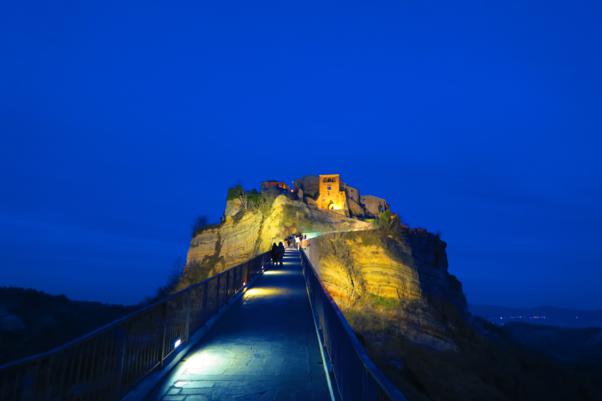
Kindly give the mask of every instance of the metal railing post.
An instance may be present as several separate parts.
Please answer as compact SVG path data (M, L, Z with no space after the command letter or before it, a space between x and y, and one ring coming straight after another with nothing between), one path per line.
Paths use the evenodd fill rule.
M302 254L302 262L308 295L319 337L322 341L327 358L326 362L328 369L334 377L339 396L342 401L375 401L379 400L400 401L406 401L405 397L384 375L369 358L366 351L359 341L350 325L320 279L307 254Z
M115 370L116 383L113 389L115 399L117 399L121 394L124 370L126 357L127 339L126 331L123 327L119 327L115 332L116 340L115 338L116 343L115 356L116 363Z
M181 340L184 342L185 340L187 343L190 337L190 330L191 308L191 296L190 292L186 294L185 299L185 326L184 331L185 335L185 339Z
M208 297L208 282L205 282L203 289L202 309L202 311L201 309L203 323L205 322L207 317L208 317L207 305Z
M167 324L167 309L168 301L165 301L162 305L162 311L161 315L162 323L162 333L161 340L162 344L161 347L161 351L160 366L163 366L164 361L165 357L166 344Z
M34 393L36 386L37 379L38 373L38 364L35 364L26 371L21 379L23 384L21 391L21 397L18 399L25 401L37 401Z

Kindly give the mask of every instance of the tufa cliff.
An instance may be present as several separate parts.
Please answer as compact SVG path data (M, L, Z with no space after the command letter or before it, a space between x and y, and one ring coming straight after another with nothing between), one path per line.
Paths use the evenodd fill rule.
M234 266L270 249L272 243L282 241L286 236L297 233L310 233L317 236L310 241L308 253L322 281L358 333L366 338L385 331L391 335L402 336L417 343L439 349L452 349L456 347L440 310L442 305L460 315L465 314L466 304L460 283L447 272L446 244L436 236L421 229L411 229L401 223L396 215L392 214L386 201L374 196L361 196L359 190L341 181L338 175L305 176L295 181L290 189L285 184L274 181L262 185L262 192L245 191L239 186L229 190L224 216L221 223L201 230L192 238L183 275L179 284L181 288ZM341 198L346 201L342 208L332 210L328 205L329 195L338 202Z
M225 212L220 224L197 229L191 241L186 264L177 287L185 287L247 260L269 249L272 243L281 241L290 234L305 233L312 237L306 250L325 287L339 306L371 357L379 367L403 392L410 401L502 400L506 401L561 400L602 400L602 376L598 370L559 364L540 354L524 349L502 330L467 313L466 302L460 282L449 273L445 241L423 229L412 229L403 224L384 199L367 195L341 181L337 174L318 176L307 176L294 181L292 187L278 181L263 182L261 191L245 191L239 186L229 189Z
M354 329L363 337L370 338L373 345L385 336L402 336L416 343L442 350L456 349L445 314L452 309L456 315L465 315L466 303L459 281L447 272L446 244L437 237L425 231L399 226L393 235L380 229L326 235L313 239L308 249L308 255L319 275L322 282L341 309Z
M192 237L185 267L178 288L182 288L241 263L269 250L273 242L279 242L289 235L302 232L323 233L345 231L366 230L372 227L371 223L328 210L320 210L313 204L311 196L304 196L301 188L294 192L273 188L260 192L243 190L239 187L234 187L229 192L224 215L220 224L200 230Z

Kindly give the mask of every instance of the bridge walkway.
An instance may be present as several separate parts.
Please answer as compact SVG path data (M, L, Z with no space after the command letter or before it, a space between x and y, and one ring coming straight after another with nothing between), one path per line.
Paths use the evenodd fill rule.
M231 307L200 342L179 363L147 401L232 401L255 400L263 401L290 400L330 400L329 393L300 263L299 251L287 249L283 266L266 271L244 295L242 300Z

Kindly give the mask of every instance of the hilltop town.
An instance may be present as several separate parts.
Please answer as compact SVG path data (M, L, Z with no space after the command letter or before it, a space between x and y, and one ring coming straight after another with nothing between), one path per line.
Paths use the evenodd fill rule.
M304 202L308 205L323 210L329 210L349 217L364 218L375 218L381 213L389 209L389 205L384 199L371 195L360 195L359 190L343 182L339 174L322 174L318 176L306 176L294 181L290 188L285 182L273 180L261 182L261 191L264 192L274 190L282 191L283 193L290 192L294 199L300 200Z
M351 321L363 329L370 330L385 323L415 341L442 349L455 349L453 341L437 318L437 312L429 303L429 297L443 299L461 314L465 312L465 300L459 282L447 272L446 244L437 236L422 229L412 229L402 223L385 199L370 195L361 195L360 190L344 182L339 174L325 174L317 176L306 176L293 181L291 185L275 180L263 181L259 190L246 190L239 186L231 188L228 193L224 215L220 224L201 229L192 237L180 289L232 267L268 250L274 242L278 243L291 234L302 233L313 240L307 251L317 269L324 284Z
M581 382L543 359L521 351L499 330L470 315L460 280L448 272L447 245L439 236L421 228L412 228L405 225L384 199L369 195L361 195L360 190L344 182L338 173L302 177L289 184L276 180L263 181L257 189L246 190L240 186L233 187L228 191L224 216L219 224L200 228L192 235L186 265L177 288L184 288L269 250L273 242L281 241L291 234L304 233L312 240L305 250L323 285L333 298L374 361L411 400L443 399L450 400L481 399L514 399L514 388L519 388L527 395L548 394L550 399L569 399ZM563 379L566 386L550 389L548 381L543 379L549 375ZM474 383L468 387L460 385L450 389L450 383ZM495 359L503 367L491 369L490 362ZM596 392L595 386L588 384L588 391Z
M196 277L192 281L213 275L268 250L273 242L277 242L292 234L305 233L314 236L326 233L371 230L384 220L384 224L392 224L400 219L390 211L390 206L384 199L370 195L361 195L359 190L343 182L339 174L324 174L317 176L305 176L294 181L289 185L282 181L274 180L262 181L259 186L260 190L246 189L239 185L233 187L228 190L224 213L219 225L202 227L193 236L188 254L186 271ZM184 284L191 284L185 280Z

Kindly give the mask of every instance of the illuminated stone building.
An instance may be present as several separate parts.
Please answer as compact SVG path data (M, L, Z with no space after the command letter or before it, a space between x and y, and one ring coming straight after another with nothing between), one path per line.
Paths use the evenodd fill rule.
M347 204L345 191L341 190L340 174L330 174L328 175L319 175L319 195L316 202L319 209L324 209L338 211L343 214L347 214Z

